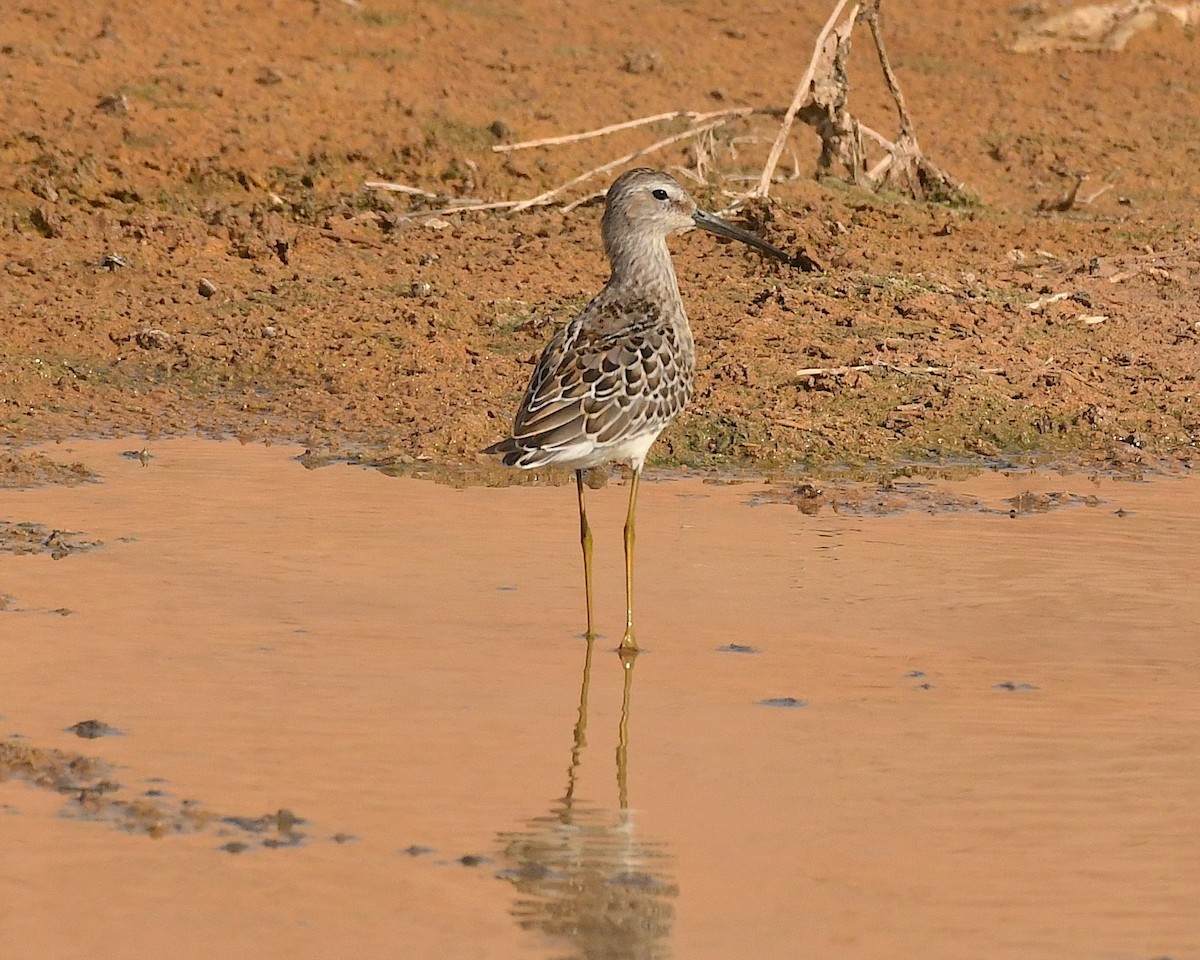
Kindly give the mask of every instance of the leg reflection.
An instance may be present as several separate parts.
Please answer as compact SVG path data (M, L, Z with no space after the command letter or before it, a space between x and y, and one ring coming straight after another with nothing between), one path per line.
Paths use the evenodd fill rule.
M636 650L622 652L622 702L616 742L617 791L616 806L589 797L583 778L594 642L588 640L565 793L552 804L548 813L528 819L523 829L499 835L505 869L499 873L518 890L512 913L523 928L538 929L572 946L571 957L668 958L669 938L674 917L673 900L679 891L667 872L671 861L661 844L640 836L629 803L631 701Z
M628 811L628 756L629 718L634 666L639 650L622 648L619 652L624 675L622 706L618 731L618 741L616 757L619 807L623 814Z
M577 774L581 760L583 749L586 745L586 733L588 709L588 701L595 637L589 633L586 640L586 652L580 692L580 699L574 733L574 742L568 774L568 784L563 803L569 808L574 797Z

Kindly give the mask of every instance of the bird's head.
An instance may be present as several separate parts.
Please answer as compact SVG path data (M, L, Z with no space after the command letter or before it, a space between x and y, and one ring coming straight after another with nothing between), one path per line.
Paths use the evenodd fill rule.
M619 250L665 239L670 234L696 226L717 235L744 243L781 260L791 263L792 257L758 237L698 208L695 202L675 179L664 172L646 168L637 168L622 174L608 189L602 226L605 248L611 260Z

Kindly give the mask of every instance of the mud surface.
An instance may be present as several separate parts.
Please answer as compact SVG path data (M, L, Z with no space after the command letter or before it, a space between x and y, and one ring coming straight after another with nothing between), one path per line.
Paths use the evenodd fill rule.
M0 782L15 779L69 798L59 815L112 826L121 831L157 839L171 835L208 832L220 837L236 836L220 847L227 852L240 853L257 846L272 848L298 846L309 837L300 829L306 822L287 809L259 817L229 816L209 810L195 800L172 798L164 787L153 786L130 798L110 765L94 757L28 745L15 738L0 739ZM94 731L91 720L67 729L85 739L120 733L116 731L80 733L79 726Z
M99 478L81 463L66 463L37 452L18 452L7 450L0 452L0 487L13 488L33 487L53 483L69 485L94 481Z
M365 180L396 180L440 195L488 200L531 196L678 128L669 126L552 148L496 155L497 142L569 133L668 110L787 105L830 4L635 3L618 9L535 0L433 4L410 2L206 3L48 1L12 7L0 25L0 314L0 429L23 441L89 434L215 433L302 441L319 453L366 450L409 459L468 460L503 432L541 344L605 279L595 208L407 219L430 200L364 189ZM774 188L775 202L749 210L747 222L777 244L814 254L827 271L807 275L696 235L675 242L679 272L701 353L697 399L653 453L662 463L827 462L1030 455L1140 462L1193 457L1200 304L1196 36L1167 22L1136 35L1122 52L1015 54L1008 44L1042 6L918 0L885 10L888 45L926 153L977 193L976 206L925 205L814 180L817 141L804 130L793 140L799 177ZM722 131L711 148L711 175L695 192L713 208L760 171L776 122L761 117ZM870 46L856 34L851 107L866 124L893 132L895 121ZM643 160L674 169L696 167L685 144ZM1088 174L1074 203L1063 204L1079 174ZM605 184L591 180L566 197L574 200Z
M101 541L90 540L77 532L52 529L39 524L27 522L11 522L0 519L0 552L18 554L45 553L57 560L74 553L94 549L103 545Z
M1200 487L1192 477L1138 481L1032 472L894 484L884 508L803 510L777 493L796 486L655 474L640 492L637 617L644 653L627 666L611 652L623 627L621 537L626 487L616 482L591 494L599 640L585 645L574 489L439 485L351 465L304 470L299 449L187 439L148 443L146 458L130 457L128 441L73 442L36 451L104 476L104 483L0 491L0 513L103 537L107 549L64 557L0 554L0 586L16 603L0 614L6 649L0 679L0 941L39 958L387 956L458 958L821 956L996 960L1188 957L1200 951L1194 911L1200 876L1195 806L1200 720L1194 626L1200 618ZM77 731L102 725L122 733L81 742Z

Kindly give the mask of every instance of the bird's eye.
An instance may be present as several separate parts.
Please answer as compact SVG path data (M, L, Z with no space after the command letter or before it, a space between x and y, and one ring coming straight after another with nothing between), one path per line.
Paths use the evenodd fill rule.
M656 199L662 201L668 200L669 196L666 190L661 188L658 188L652 191L652 196Z

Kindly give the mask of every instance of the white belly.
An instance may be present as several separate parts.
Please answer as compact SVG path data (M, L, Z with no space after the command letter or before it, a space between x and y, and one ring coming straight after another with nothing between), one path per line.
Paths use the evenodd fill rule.
M521 465L528 469L551 463L573 469L585 469L615 462L628 462L634 470L640 470L652 445L661 431L661 427L652 431L606 444L600 444L592 440L584 440L553 450L541 450L538 462Z

